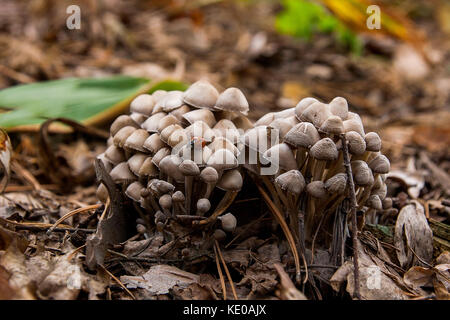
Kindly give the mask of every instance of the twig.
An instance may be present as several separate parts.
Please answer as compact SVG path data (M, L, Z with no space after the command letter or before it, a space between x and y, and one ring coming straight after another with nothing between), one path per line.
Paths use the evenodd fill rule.
M6 219L0 218L0 224L9 224L13 225L16 229L28 230L37 231L45 231L52 227L52 224L32 222L28 222L20 223ZM62 232L67 232L65 231L74 232L78 231L88 233L93 233L97 230L94 229L76 228L64 225L60 225L60 227L53 229L53 231Z
M361 300L360 290L360 286L358 254L357 226L356 207L357 205L356 200L355 187L353 179L352 169L350 163L348 149L347 141L344 134L341 134L340 136L342 143L342 147L344 162L344 167L345 165L348 181L348 185L350 193L350 207L352 219L352 235L353 251L354 273L355 288L354 293L354 298Z
M235 288L232 278L225 261L222 254L218 243L216 239L215 241L215 246L216 246L219 257L222 263L226 274L232 290L233 295L236 301L237 300L238 300L237 294Z
M130 295L133 300L136 300L135 296L129 290L121 281L110 272L102 265L99 265L112 279L118 283L120 287L121 287Z
M215 257L217 269L218 271L221 284L223 293L223 299L226 300L227 294L226 289L225 282L220 265L218 254L216 247L217 246L213 246L215 254Z
M65 220L77 214L82 213L88 212L88 211L97 209L102 205L100 204L94 204L96 205L92 205L81 208L78 208L69 212L59 219L51 226L47 232L47 235L50 235L56 227L60 224Z

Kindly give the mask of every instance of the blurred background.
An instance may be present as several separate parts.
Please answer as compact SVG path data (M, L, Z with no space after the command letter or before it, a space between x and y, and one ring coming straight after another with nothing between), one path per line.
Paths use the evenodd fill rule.
M450 2L442 0L371 1L367 0L282 0L166 0L79 0L0 0L0 88L41 81L71 77L100 77L120 74L158 80L170 78L189 84L201 78L208 78L220 89L232 86L240 87L248 98L251 108L250 117L255 120L267 112L292 107L304 96L313 96L328 102L337 95L348 99L351 110L360 113L367 129L380 132L384 142L384 152L388 154L395 168L400 168L428 180L423 193L426 199L437 199L449 191L450 99ZM73 4L80 6L81 29L70 30L66 27L67 7ZM381 17L380 29L371 30L366 26L370 15L366 9L373 4L379 5ZM439 167L439 180L427 164L427 160Z

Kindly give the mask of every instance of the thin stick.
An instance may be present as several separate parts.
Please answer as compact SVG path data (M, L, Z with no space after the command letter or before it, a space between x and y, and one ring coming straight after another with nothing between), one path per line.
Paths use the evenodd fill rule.
M110 272L102 265L100 265L105 272L115 281L130 295L133 300L136 300L135 296L129 290L121 281Z
M87 212L91 210L94 210L100 207L102 205L100 204L94 204L96 205L92 205L81 208L76 209L69 212L59 219L52 225L47 232L47 234L49 234L61 223L65 220L77 214Z
M75 249L68 255L67 260L69 261L73 259L76 254L77 253L82 249L86 247L86 244L83 245Z
M350 163L349 156L347 141L344 134L341 134L340 136L342 143L343 154L344 160L344 166L345 166L348 179L348 186L350 190L350 202L352 221L352 238L353 248L354 276L354 284L355 282L354 298L361 300L360 290L360 286L358 256L357 224L356 209L357 204L356 201L355 187L353 179L352 170Z
M235 288L232 278L222 254L218 243L216 239L215 242L215 243L219 257L222 263L226 274L232 290L233 295L235 300L238 300L237 294Z
M223 293L223 299L226 300L227 293L226 290L225 282L220 265L218 254L216 247L217 246L213 246L215 254L215 257L217 269L218 271L221 284Z

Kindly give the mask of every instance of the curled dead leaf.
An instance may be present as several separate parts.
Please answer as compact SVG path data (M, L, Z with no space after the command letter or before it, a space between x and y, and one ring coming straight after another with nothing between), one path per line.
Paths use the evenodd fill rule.
M433 234L426 219L423 206L417 202L406 206L401 209L398 216L395 227L394 244L397 249L397 257L402 267L405 267L413 265L423 265L431 262L433 251Z
M7 134L4 130L0 128L0 174L1 178L0 183L0 194L4 191L8 183L10 175L10 163L12 151L12 147L11 142Z

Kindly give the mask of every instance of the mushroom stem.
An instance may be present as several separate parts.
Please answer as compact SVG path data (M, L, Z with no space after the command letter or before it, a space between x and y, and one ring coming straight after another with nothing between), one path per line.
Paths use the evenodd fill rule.
M225 212L232 203L239 192L235 191L227 191L226 193L216 208L215 212L212 215L205 219L200 221L193 221L193 225L203 225L208 224L216 220L221 214Z
M204 195L203 198L209 199L210 196L215 186L215 183L207 183L206 186L206 190Z
M338 158L328 170L326 172L324 181L325 180L326 180L333 176L339 172L344 172L343 159L343 153L341 152L339 152L339 156Z
M301 167L304 163L306 159L307 155L307 151L305 148L301 147L299 147L296 152L296 156L297 166L300 170Z
M312 170L313 177L313 181L320 180L322 179L323 173L324 170L326 165L326 161L322 160L317 160L316 158L315 163L315 164Z
M191 176L185 176L185 194L186 198L185 203L185 210L187 215L190 215L191 199L192 195L193 179L195 177Z

